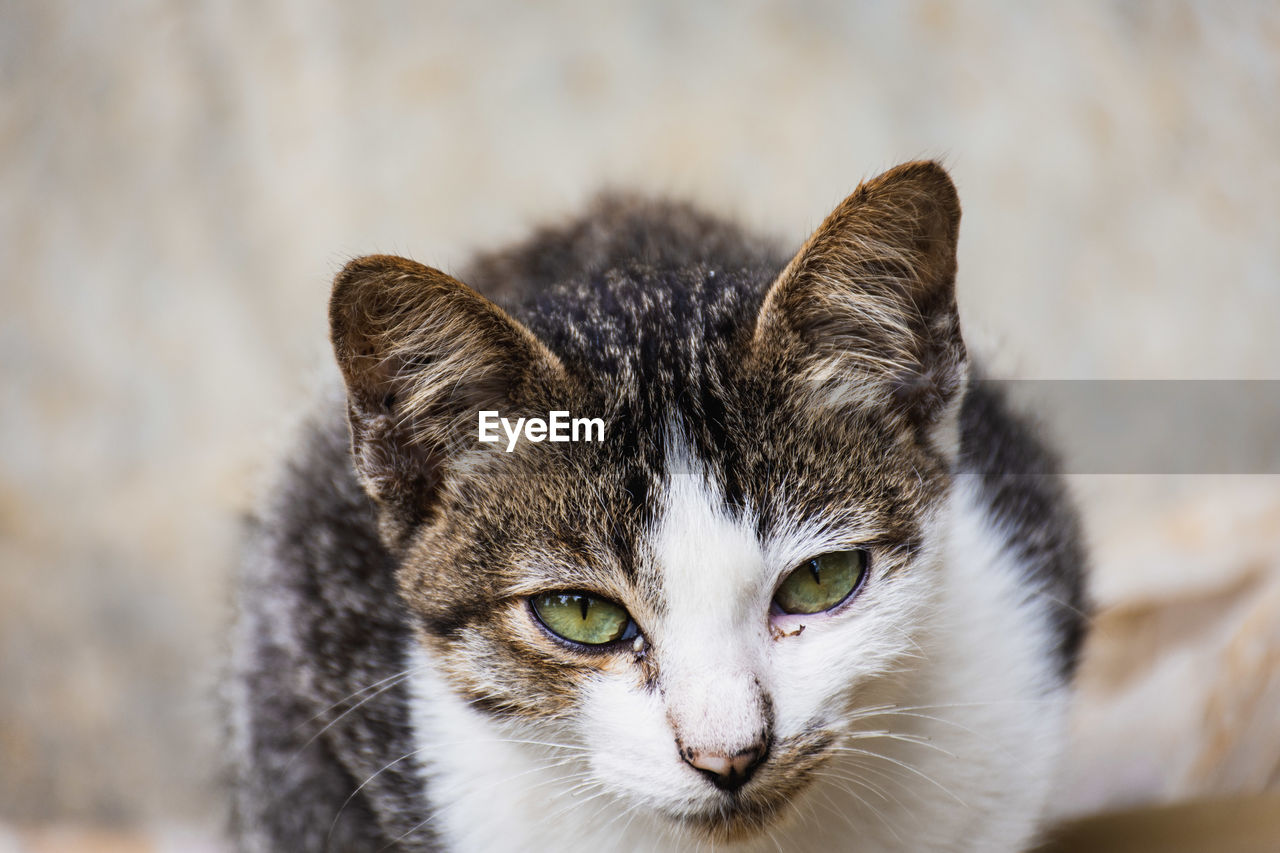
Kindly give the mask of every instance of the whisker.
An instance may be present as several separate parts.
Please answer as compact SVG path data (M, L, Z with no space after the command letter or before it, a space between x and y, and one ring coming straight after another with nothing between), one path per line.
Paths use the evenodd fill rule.
M908 705L900 705L892 703L858 709L850 719L857 719L865 715L874 715L888 711L920 711L971 708L983 708L1009 704L1019 705L1024 704L1054 704L1055 700L1045 699L1023 698L1025 699L1004 699L950 703L943 703Z
M343 698L321 710L311 717L295 726L290 733L295 733L300 729L309 724L316 721L345 703L354 699L367 691L372 690L390 681L403 678L416 673L426 668L426 665L420 665L396 673L364 687L360 688Z
M845 747L846 750L887 761L912 773L933 785L967 809L968 805L957 795L945 786L922 771L909 764L884 754L869 750L861 750L851 747Z
M954 753L934 743L926 737L897 732L883 730L881 731L855 731L847 733L845 737L851 740L889 739L905 743L913 744L934 750L953 759L958 758ZM845 747L833 746L829 748L840 750Z
M334 818L327 835L326 848L341 815L353 799L369 784L382 773L392 767L433 747L424 747L410 752L385 765L363 781L344 801ZM459 746L474 743L505 743L534 745L560 749L589 751L586 747L543 741L525 740L510 738L484 738L465 741L453 741L450 745ZM577 757L568 757L551 764L542 764L525 771L513 778L542 769L551 769L568 764ZM512 780L507 778L504 783Z
M346 709L309 738L304 744L294 751L286 767L292 765L293 761L322 736L331 728L350 714L377 697L396 686L423 668L419 667L413 670L408 670L401 673L390 683L384 685L352 706ZM317 716L322 716L326 711Z
M851 795L882 823L899 844L904 843L891 823L879 808L865 800L860 794L840 783L837 788L842 792ZM839 782L849 782L861 785L885 797L884 793L860 778L839 776L824 772L819 775L835 779ZM846 823L853 829L857 828L851 817L835 807L824 791L823 796L829 809L834 813L843 817Z
M459 800L445 805L436 807L431 815L421 821L380 849L379 853L399 844L403 841L421 830L437 819L449 808L459 806L463 801ZM545 769L552 769L572 759L563 759L561 763L547 767L541 766L528 769L500 780L492 785L491 789L511 782L529 773ZM561 777L528 786L528 790L532 790L549 781L559 781Z
M342 814L353 799L369 784L382 773L405 760L415 756L424 751L423 749L417 749L403 755L380 768L362 782L344 801L337 812L326 835L325 847L327 851L331 842L333 833Z

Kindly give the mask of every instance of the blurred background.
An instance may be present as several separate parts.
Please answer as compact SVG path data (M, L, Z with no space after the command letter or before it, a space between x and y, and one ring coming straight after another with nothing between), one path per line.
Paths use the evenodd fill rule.
M795 246L862 179L907 159L941 157L952 171L964 204L958 287L967 336L998 376L1049 379L1280 379L1280 6L1269 2L1084 2L1065 4L898 2L599 3L73 2L6 0L0 3L0 803L0 849L215 849L223 816L217 690L240 517L314 389L330 371L324 310L331 276L354 254L391 251L455 271L473 251L523 236L533 224L564 217L604 185L687 197ZM1070 755L1054 810L1061 816L1280 788L1280 477L1072 476L1094 544L1097 627L1087 653Z

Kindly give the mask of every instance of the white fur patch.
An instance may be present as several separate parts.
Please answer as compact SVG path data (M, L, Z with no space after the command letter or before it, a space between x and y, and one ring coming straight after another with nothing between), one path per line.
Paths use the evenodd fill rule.
M663 689L677 736L689 747L724 751L731 754L752 745L764 726L763 698L757 685L763 673L768 637L768 611L772 588L763 552L749 520L732 520L714 483L686 457L668 461L670 471L651 548L662 578L664 607L661 623L649 628L655 653L660 657Z

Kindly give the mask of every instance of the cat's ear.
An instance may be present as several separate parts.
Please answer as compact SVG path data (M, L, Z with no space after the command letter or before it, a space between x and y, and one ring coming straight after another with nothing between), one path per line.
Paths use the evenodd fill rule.
M773 284L764 301L752 341L757 358L809 382L815 405L855 405L887 407L920 426L933 425L958 397L966 376L966 351L960 334L954 287L960 206L954 185L942 167L932 161L904 164L862 185L827 217Z
M497 410L505 414L545 407L551 384L564 374L559 361L532 333L469 287L438 270L394 256L370 256L350 262L336 277L329 306L331 339L346 386L355 467L364 488L379 506L384 537L393 541L405 535L428 515L440 479L448 464L465 450L476 450L478 411Z

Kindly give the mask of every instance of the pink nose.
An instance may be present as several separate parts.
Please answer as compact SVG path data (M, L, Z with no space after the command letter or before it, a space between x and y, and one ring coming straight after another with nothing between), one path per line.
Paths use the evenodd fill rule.
M682 756L687 763L698 770L720 789L728 791L736 790L746 783L751 777L763 758L765 750L762 744L757 744L731 755L723 752L705 751L687 748L682 751Z

